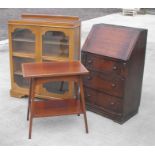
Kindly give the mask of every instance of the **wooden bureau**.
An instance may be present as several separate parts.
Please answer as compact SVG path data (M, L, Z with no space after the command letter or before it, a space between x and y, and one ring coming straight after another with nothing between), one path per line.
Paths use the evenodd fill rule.
M82 62L85 66L90 72L90 74L84 78L84 84L85 96L87 104L87 109L107 117L119 123L123 123L131 117L138 112L138 110L140 103L142 84L144 66L146 45L147 35L147 30L145 29L134 28L121 26L112 25L104 24L95 24L92 28L83 46L82 51Z

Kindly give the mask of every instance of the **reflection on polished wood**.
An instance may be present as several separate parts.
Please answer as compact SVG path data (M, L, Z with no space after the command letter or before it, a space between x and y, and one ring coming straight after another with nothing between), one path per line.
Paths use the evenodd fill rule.
M46 77L50 76L54 77L59 76L63 76L68 75L66 76L72 75L76 75L80 74L81 75L88 74L88 72L86 68L78 61L72 61L70 62L47 62L41 63L43 62L37 63L23 63L22 65L23 73L23 77L25 78Z

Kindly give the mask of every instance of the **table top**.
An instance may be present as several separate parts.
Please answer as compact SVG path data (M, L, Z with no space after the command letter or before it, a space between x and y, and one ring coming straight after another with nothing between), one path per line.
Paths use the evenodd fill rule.
M57 62L43 62L27 63L23 63L22 65L22 69L23 77L27 78L44 77L52 77L61 76L78 75L82 75L87 74L90 72L78 61L64 62L60 62L61 61Z

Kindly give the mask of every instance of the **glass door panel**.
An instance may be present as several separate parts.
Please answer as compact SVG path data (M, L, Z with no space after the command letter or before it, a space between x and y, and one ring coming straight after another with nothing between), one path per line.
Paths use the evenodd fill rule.
M14 81L19 87L28 88L29 86L29 81L27 79L23 78L22 69L22 63L25 63L34 62L34 59L28 58L13 57L14 73L13 71L14 77Z
M34 53L35 51L35 36L32 32L31 30L27 29L17 28L12 34L12 44L13 52L26 53Z
M68 92L69 88L69 82L65 81L61 81L59 82L48 82L44 84L43 85L42 87L49 93L62 95ZM43 60L43 62L53 62L55 61Z
M43 88L47 90L46 91L50 92L48 93L61 94L66 94L64 93L68 92L68 82L64 81L65 82L50 82L43 84Z
M47 31L42 37L42 61L47 61L64 60L68 60L69 56L69 37L66 36L64 32L56 31ZM63 81L61 82L49 82L43 85L42 87L49 93L62 95L68 92L69 83L67 81Z
M47 31L42 37L42 54L43 58L48 56L49 57L64 59L65 59L69 57L69 39L63 32L55 31Z

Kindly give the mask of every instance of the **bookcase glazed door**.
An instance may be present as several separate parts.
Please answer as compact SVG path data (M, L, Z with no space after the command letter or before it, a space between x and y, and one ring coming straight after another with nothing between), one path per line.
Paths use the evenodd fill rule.
M56 31L49 31L45 32L42 36L42 56L43 60L46 60L48 56L48 61L49 59L54 60L68 60L69 56L69 37L65 35L65 33L64 32Z
M44 33L42 35L42 60L43 62L62 61L69 61L69 48L70 40L69 35L66 34L66 32L57 30L47 30L49 31L44 31ZM42 89L43 87L42 93L46 96L58 97L59 98L64 97L65 99L65 96L68 97L70 88L68 87L71 87L68 81L63 81L61 82L50 82L43 84Z
M12 83L11 95L14 96L14 95L17 96L21 97L22 96L28 95L29 81L23 78L22 73L21 63L35 62L35 57L36 45L35 40L36 42L36 38L35 34L31 28L27 27L22 28L18 27L13 27L11 32L10 35L11 40L10 43L11 44L10 49L10 61L12 65L11 66L11 73L12 79L11 83Z

